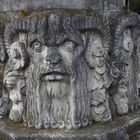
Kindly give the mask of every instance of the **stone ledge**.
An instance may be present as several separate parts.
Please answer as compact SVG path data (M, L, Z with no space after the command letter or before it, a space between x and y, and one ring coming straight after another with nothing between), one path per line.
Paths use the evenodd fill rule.
M140 129L140 111L137 111L137 112L127 115L123 117L117 118L115 121L104 124L96 124L92 126L78 130L50 130L37 130L29 128L24 127L23 124L15 124L10 121L11 120L6 120L0 121L0 140L132 140L128 137L131 136L132 137L134 133L138 132Z
M104 0L0 0L0 11L15 11L23 9L41 10L52 9L60 9L58 8L65 9L90 9L99 10L103 10L104 6ZM106 0L108 1L107 5L112 7L113 6L113 8L122 9L123 5L123 4L122 0ZM117 6L114 7L114 5L115 5Z

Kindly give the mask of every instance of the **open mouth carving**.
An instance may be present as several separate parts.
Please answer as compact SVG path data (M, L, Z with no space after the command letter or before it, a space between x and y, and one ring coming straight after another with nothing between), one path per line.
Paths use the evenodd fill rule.
M51 82L56 81L60 81L65 79L68 74L64 72L56 71L51 71L47 72L48 73L43 74L42 78L46 81L53 81Z

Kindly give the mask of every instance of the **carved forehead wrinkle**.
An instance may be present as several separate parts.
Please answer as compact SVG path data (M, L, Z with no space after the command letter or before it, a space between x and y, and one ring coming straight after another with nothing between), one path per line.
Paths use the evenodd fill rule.
M30 23L31 27L30 32L32 33L41 32L45 31L45 30L47 26L47 17L41 17L35 16L37 17L31 17L30 20L31 22Z
M72 24L71 25L71 20L70 16L65 17L67 16L62 17L57 15L56 15L53 14L48 17L48 31L46 35L46 37L48 45L58 45L63 43L64 41L69 40L76 43L77 44L81 44L82 42L82 40L76 29L75 30Z
M32 20L31 25L31 29L29 33L28 32L28 37L29 45L31 45L33 41L34 42L36 40L40 41L43 45L44 44L46 43L45 33L46 35L48 23L48 18L46 17L42 17L38 18L40 17L34 17L36 18L32 17L31 20Z
M58 16L53 14L49 16L48 21L49 31L54 33L57 34L59 33L62 25L60 25L61 23L61 18Z

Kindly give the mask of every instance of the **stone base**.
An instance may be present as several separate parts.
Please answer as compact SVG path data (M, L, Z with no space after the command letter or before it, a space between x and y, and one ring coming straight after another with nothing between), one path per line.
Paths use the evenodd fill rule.
M37 130L29 128L24 127L23 124L15 124L13 123L9 120L1 120L0 123L0 140L134 140L134 139L134 138L140 138L140 111L138 111L136 112L123 117L118 118L112 122L111 122L104 124L96 124L92 126L78 130L51 130L53 129L45 130ZM138 140L140 139L136 139L135 140Z

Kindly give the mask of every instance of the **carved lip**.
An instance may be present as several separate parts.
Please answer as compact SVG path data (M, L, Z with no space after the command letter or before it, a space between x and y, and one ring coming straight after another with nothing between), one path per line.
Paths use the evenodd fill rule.
M59 71L50 71L45 74L46 75L67 75L67 73Z
M60 81L65 79L65 78L68 74L66 72L56 71L50 71L48 72L44 74L43 73L43 77L42 75L43 79L45 79L45 81Z

